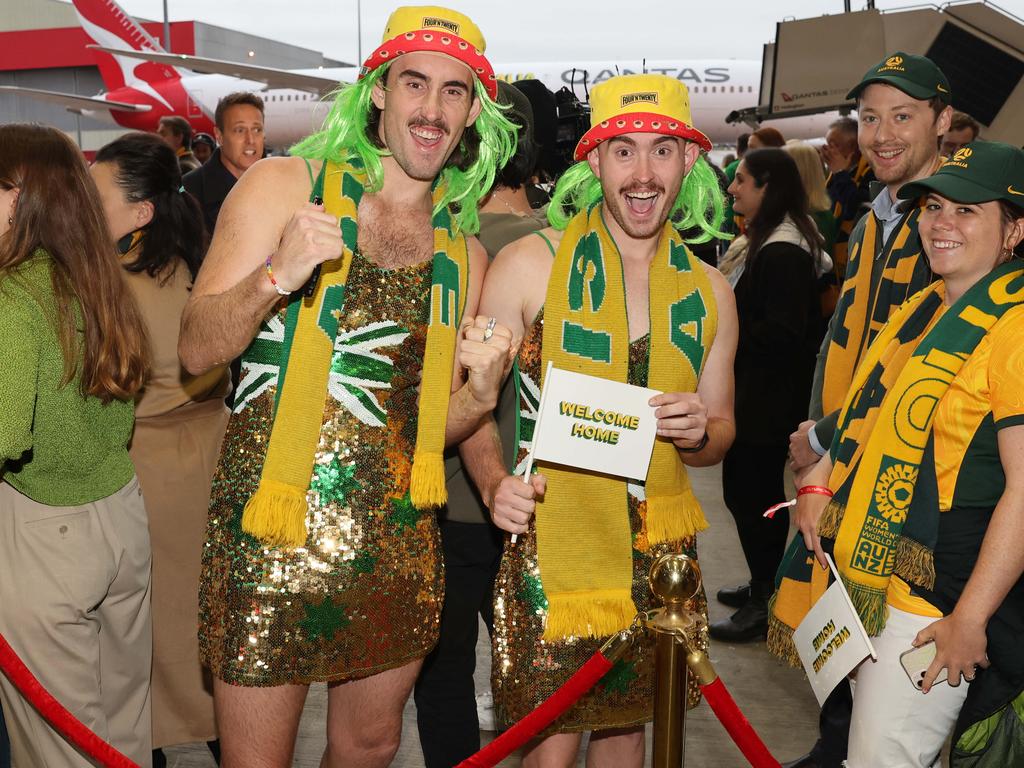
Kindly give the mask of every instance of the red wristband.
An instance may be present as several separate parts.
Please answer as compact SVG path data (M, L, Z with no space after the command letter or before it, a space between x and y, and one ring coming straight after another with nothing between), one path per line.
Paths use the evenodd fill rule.
M808 485L802 487L797 490L797 497L807 494L818 494L830 497L834 495L832 490L824 486Z

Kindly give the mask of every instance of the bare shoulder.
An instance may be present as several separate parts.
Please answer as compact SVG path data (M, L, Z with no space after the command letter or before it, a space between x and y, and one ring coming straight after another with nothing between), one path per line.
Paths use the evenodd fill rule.
M709 278L716 299L720 307L724 305L729 308L735 313L735 298L733 290L731 286L719 270L703 261L698 259L699 264L700 264Z
M557 230L549 227L526 235L510 243L500 250L495 258L494 267L501 269L511 269L521 275L535 277L549 274L553 258L552 249L557 250L561 235Z
M308 201L311 191L310 175L303 158L264 158L247 170L231 190L220 212L209 249L193 291L199 295L224 292L240 281L278 247L282 233L293 214Z

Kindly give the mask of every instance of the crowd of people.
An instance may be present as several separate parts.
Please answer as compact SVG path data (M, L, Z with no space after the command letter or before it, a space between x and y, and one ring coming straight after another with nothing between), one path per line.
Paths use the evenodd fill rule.
M820 711L821 738L795 768L933 767L951 734L953 766L1007 766L1024 751L1024 662L1015 647L1024 627L1024 280L1024 150L982 139L979 123L953 109L950 82L929 58L895 51L850 86L857 116L837 119L820 144L789 140L769 126L740 137L736 156L716 168L682 82L659 74L618 75L591 89L589 125L566 158L556 150L555 97L536 82L501 83L488 63L483 32L458 11L396 9L356 83L340 87L321 129L279 156L265 158L263 101L253 93L233 93L217 104L214 136L196 134L182 116L162 117L157 134L130 133L99 149L90 165L66 135L42 125L0 125L0 328L10 347L0 378L0 631L44 686L92 731L142 766L166 766L165 747L202 741L226 768L290 766L309 684L328 683L324 766L388 766L399 748L404 704L414 695L425 766L450 768L481 747L473 676L480 617L491 635L493 706L499 729L511 725L549 698L606 639L652 607L646 573L661 553L696 555L706 521L686 469L721 464L723 491L751 578L714 596L735 613L691 628L692 645L767 641L770 652L798 665L791 633L828 584L825 555L831 556L879 655L837 686ZM525 475L546 372L551 366L653 389L657 435L646 480L628 480L542 462ZM653 643L641 638L602 681L523 750L526 767L574 766L586 732L588 766L641 766L654 697ZM0 674L0 768L92 765ZM935 656L915 686L905 678L900 654L933 642ZM795 538L787 545L789 513L762 514L785 500L788 476L796 479ZM703 590L687 606L707 620Z

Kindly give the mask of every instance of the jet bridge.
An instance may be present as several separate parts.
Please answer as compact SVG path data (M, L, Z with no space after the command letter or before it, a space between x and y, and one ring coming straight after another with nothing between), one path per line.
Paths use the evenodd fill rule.
M983 125L982 137L1024 146L1024 21L988 2L962 2L883 11L873 9L778 23L775 42L764 47L759 105L732 113L727 120L754 125L772 119L855 109L855 103L844 97L870 67L895 50L927 56L941 68L951 83L954 108L971 115Z

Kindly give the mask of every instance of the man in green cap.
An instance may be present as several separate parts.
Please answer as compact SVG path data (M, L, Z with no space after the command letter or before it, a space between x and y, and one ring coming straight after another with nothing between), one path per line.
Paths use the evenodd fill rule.
M931 175L939 166L938 141L948 129L952 114L950 84L941 70L928 58L897 51L870 68L847 96L857 100L858 122L858 143L878 182L884 185L872 202L871 211L859 221L849 237L849 260L841 294L819 354L811 395L810 420L803 422L790 439L791 464L799 486L801 475L825 453L832 441L839 412L862 355L886 320L906 299L930 283L933 277L922 252L917 227L919 208L901 205L896 193L903 184ZM792 768L839 768L845 756L849 718L850 696L848 685L840 684L824 705L821 718L822 738L810 754L789 764Z

